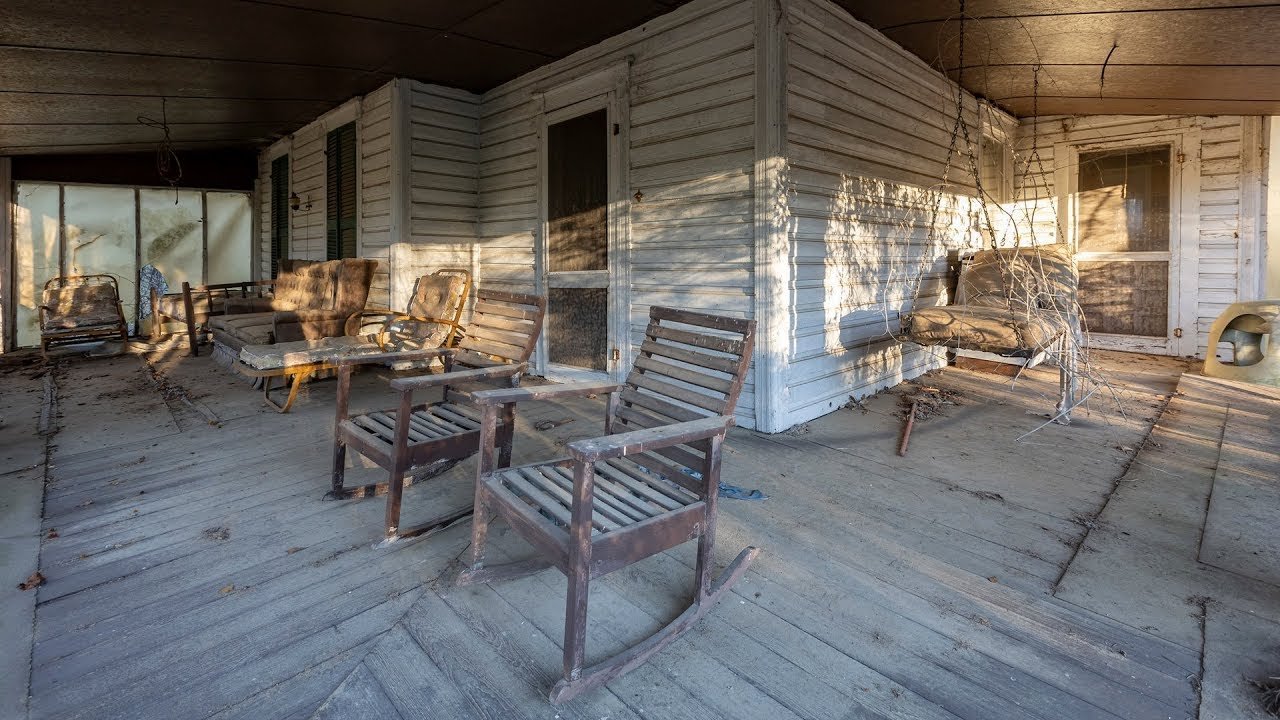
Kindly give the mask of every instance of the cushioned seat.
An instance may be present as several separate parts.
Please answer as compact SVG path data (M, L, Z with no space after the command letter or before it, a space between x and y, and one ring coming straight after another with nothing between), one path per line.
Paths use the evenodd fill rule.
M959 275L956 304L943 307L922 307L914 309L905 324L909 340L922 345L934 345L1006 355L1030 357L1043 350L1070 329L1069 318L1075 313L1076 271L1071 249L1063 244L979 251L964 262Z
M245 345L240 351L239 359L254 369L263 370L278 369L329 361L344 357L349 357L361 354L373 354L382 351L378 345L358 337L348 337L344 336L314 340L305 340L282 343Z
M274 312L261 312L236 315L213 316L209 320L209 326L213 330L215 342L225 345L238 352L243 346L267 344L274 342Z
M1045 349L1067 329L1065 321L1054 314L1044 311L1012 310L1004 308L972 305L921 308L912 313L910 333L912 341L924 345L937 345L983 351L1002 355L1031 354Z

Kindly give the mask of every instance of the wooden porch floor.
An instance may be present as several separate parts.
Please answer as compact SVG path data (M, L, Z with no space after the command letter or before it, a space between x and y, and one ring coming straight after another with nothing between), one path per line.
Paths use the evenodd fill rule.
M1186 367L1169 359L1108 355L1109 376L1124 398L1125 418L1101 400L1069 427L1052 426L1016 443L1051 408L1057 373L1037 370L1011 390L1000 378L950 369L918 381L957 393L942 415L918 422L907 457L897 457L898 396L892 391L779 436L734 430L724 458L724 481L768 494L764 502L724 500L717 556L723 565L748 543L764 548L748 575L696 630L640 669L562 707L549 706L545 695L559 673L565 580L554 570L502 585L454 589L452 564L468 547L469 525L378 548L383 500L326 502L334 383L311 383L289 416L268 411L249 388L203 358L152 356L151 369L137 357L65 363L56 373L61 429L51 440L40 565L48 583L38 589L30 694L31 718L655 718L1195 718L1200 649L1103 616L1055 596L1054 590ZM655 631L684 608L692 583L693 543L608 576L592 586L588 658L605 657ZM546 456L567 440L597 434L603 405L588 400L567 408L536 403L521 408L515 458ZM405 525L469 501L474 463L468 460L441 478L405 491ZM388 401L383 375L359 375L356 404L370 408ZM492 552L518 558L526 550L499 525ZM376 479L381 471L357 469L348 482ZM567 420L546 431L534 424Z

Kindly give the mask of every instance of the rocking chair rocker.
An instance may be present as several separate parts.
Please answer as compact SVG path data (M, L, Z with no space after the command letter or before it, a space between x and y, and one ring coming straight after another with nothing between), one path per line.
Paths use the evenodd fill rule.
M551 702L561 703L632 670L690 629L743 574L760 550L747 546L713 584L711 577L722 442L734 419L734 411L752 354L755 322L653 306L641 351L624 385L586 382L550 386L491 390L474 393L475 403L483 409L470 567L458 576L461 585L516 578L554 565L568 577L563 676L550 693ZM698 538L693 604L665 628L611 659L584 669L589 581L694 538ZM610 394L604 436L570 443L567 458L513 468L506 467L509 450L494 465L493 450L500 417L510 417L515 403L605 393ZM489 567L483 563L491 512L497 514L542 554L536 559Z

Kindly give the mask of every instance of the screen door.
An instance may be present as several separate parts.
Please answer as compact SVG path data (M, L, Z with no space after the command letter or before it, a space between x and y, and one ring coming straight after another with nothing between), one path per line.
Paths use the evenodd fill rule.
M608 227L608 130L606 109L600 110L550 125L547 132L547 231L545 271L548 300L546 334L549 363L570 368L604 372L608 370L609 306L610 285Z
M1170 273L1173 268L1171 207L1172 203L1172 147L1166 146L1079 152L1077 206L1077 260L1079 268L1079 301L1089 334L1100 341L1094 345L1151 352L1169 352L1173 328L1170 289Z

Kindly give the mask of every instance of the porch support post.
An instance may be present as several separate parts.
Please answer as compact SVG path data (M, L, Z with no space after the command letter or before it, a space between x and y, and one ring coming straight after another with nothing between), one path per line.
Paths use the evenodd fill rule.
M786 191L788 181L785 151L786 129L786 58L785 11L781 0L755 0L756 57L755 62L756 94L754 186L754 275L755 317L758 329L756 345L754 378L756 429L766 432L777 432L785 429L789 397L787 356L790 301L787 292L789 282L787 222L790 213Z
M390 246L388 251L389 307L399 307L407 302L410 289L402 287L398 279L395 245L399 243L412 244L412 234L410 192L411 178L411 117L412 81L405 78L397 78L392 81L391 90L390 181L390 213L389 224Z

